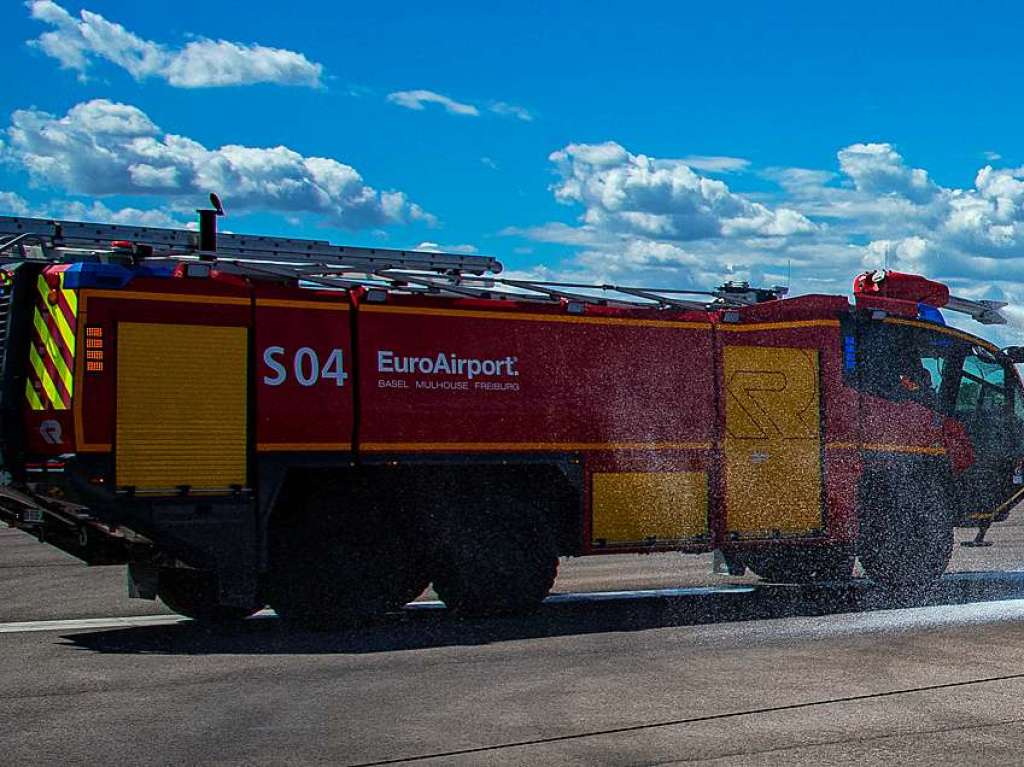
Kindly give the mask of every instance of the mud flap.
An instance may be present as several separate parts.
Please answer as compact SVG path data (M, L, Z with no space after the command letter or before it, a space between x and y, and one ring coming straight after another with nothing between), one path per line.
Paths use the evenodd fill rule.
M133 562L128 564L126 571L127 590L129 598L155 600L157 596L158 576L158 567L148 563Z

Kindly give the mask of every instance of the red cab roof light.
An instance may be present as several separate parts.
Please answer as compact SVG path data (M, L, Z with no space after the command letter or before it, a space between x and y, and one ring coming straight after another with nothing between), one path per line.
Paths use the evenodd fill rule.
M854 295L874 296L928 304L937 307L944 307L949 301L950 295L949 288L943 284L918 275L909 274L886 270L872 270L857 276L854 281L853 288Z

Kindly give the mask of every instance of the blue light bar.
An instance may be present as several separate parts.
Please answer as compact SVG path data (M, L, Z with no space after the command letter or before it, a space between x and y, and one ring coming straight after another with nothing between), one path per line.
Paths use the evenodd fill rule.
M917 303L918 315L918 319L925 321L934 323L945 326L946 324L943 316L939 309L930 305L922 303Z
M174 264L142 265L135 268L131 268L115 264L91 262L80 262L71 265L65 270L64 287L68 289L95 288L121 288L137 277L171 277L174 269Z

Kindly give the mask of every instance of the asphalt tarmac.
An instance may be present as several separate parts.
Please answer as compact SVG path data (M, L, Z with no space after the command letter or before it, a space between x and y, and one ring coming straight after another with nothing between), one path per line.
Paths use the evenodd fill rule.
M4 764L515 764L777 764L900 763L1017 764L1024 760L1024 524L992 528L990 549L957 548L950 572L927 601L894 610L863 582L835 588L762 585L755 579L710 575L710 557L671 555L601 557L564 562L554 595L534 617L458 621L425 594L417 604L373 627L327 635L290 631L268 612L232 629L211 631L169 615L159 603L127 600L120 568L87 568L13 530L0 529L0 757Z

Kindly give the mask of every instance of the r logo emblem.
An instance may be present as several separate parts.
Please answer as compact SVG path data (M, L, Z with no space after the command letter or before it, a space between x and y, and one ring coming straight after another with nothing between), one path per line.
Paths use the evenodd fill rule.
M50 419L42 422L39 427L40 434L45 442L50 445L58 445L62 444L62 429L60 423L55 420Z

